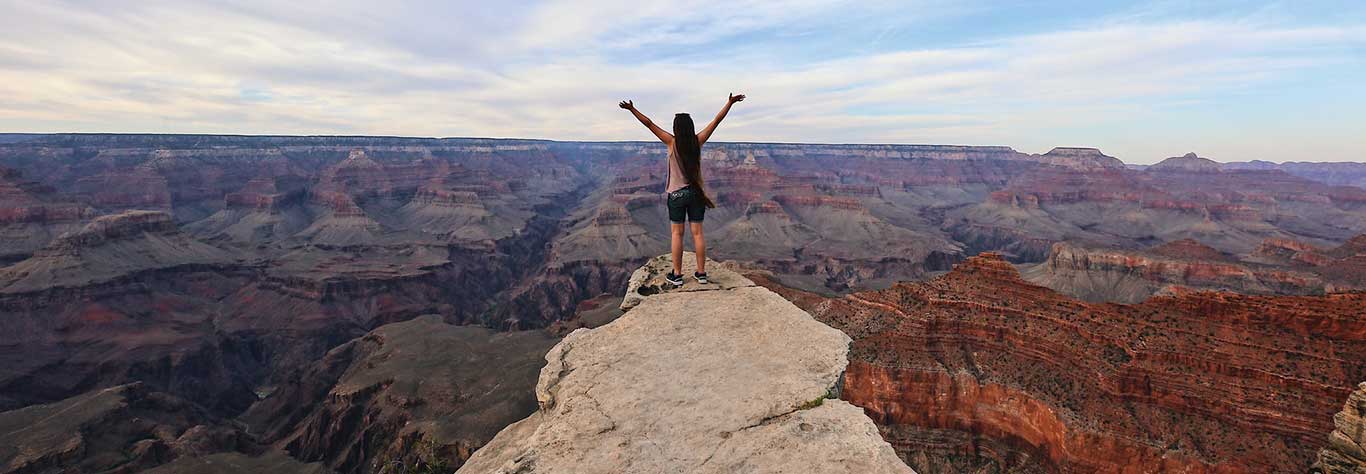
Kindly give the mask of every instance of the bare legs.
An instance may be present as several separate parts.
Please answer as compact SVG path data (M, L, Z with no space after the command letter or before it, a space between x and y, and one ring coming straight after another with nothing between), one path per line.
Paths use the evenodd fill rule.
M696 262L697 272L702 273L706 273L705 266L706 253L702 222L691 222L691 233L693 237L694 248L696 257Z
M673 272L678 275L682 274L682 268L683 237L685 226L681 223L671 223L671 245ZM691 222L691 230L696 258L697 273L706 273L705 265L706 253L702 222Z
M673 274L678 275L682 274L681 266L682 262L683 243L684 223L671 223L671 248L672 256Z

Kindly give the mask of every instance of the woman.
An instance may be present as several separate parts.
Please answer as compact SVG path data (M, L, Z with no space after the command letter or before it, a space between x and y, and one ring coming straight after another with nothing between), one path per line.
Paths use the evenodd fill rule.
M706 252L702 225L706 209L715 207L704 191L700 162L700 147L707 141L734 103L744 100L745 96L731 94L727 103L700 133L694 133L694 123L687 113L676 114L673 125L673 134L667 133L635 108L632 101L622 101L618 106L629 111L659 139L668 146L668 169L666 185L667 205L671 227L672 270L665 279L675 287L684 283L681 273L683 244L682 240L685 219L691 223L691 232L694 242L697 270L694 275L698 282L704 284L708 283L705 267Z

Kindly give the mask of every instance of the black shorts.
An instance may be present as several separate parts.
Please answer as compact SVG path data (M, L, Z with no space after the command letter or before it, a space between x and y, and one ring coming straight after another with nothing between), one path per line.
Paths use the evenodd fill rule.
M691 186L687 186L676 191L669 193L667 199L667 207L670 221L674 223L683 223L686 215L687 221L702 223L706 209L704 202L695 188Z

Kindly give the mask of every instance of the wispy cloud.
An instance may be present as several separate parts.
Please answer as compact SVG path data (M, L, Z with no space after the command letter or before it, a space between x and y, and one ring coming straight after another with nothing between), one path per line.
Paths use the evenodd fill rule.
M1058 27L1001 36L984 26L925 42L904 39L927 21L967 24L988 5L907 4L808 0L778 2L701 0L653 4L616 0L598 2L408 2L382 7L369 2L336 3L182 2L0 2L7 15L0 23L0 128L16 131L126 131L236 133L361 133L442 136L508 136L565 139L642 139L646 136L614 103L632 97L644 111L661 115L683 110L705 118L732 91L744 91L753 98L734 111L719 140L1008 144L1034 152L1056 144L1101 146L1129 161L1149 161L1191 149L1228 159L1366 159L1366 145L1339 124L1334 156L1242 156L1248 151L1282 148L1249 146L1224 128L1213 127L1203 143L1192 136L1211 111L1236 106L1250 128L1240 137L1247 142L1287 139L1254 127L1278 125L1258 118L1285 114L1305 85L1338 76L1362 77L1366 27L1349 22L1279 21L1264 8L1243 15L1191 18L1133 10ZM1334 107L1359 110L1366 98L1344 95ZM1268 96L1287 99L1262 104Z

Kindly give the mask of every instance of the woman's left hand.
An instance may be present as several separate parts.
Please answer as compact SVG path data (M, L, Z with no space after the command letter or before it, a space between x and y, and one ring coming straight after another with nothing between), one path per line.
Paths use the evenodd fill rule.
M623 109L630 110L634 109L633 102L629 100L627 100L619 103L619 107Z

